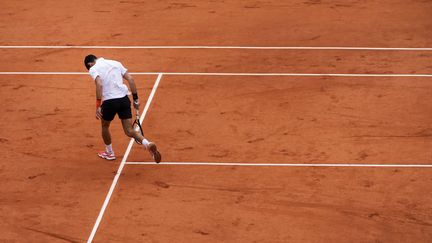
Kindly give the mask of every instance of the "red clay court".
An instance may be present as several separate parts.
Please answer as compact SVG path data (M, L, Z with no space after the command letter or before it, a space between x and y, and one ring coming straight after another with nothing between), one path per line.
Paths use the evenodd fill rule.
M0 189L0 242L432 242L432 151L432 2L411 0L381 1L117 1L24 1L0 2L0 88L0 174L2 179ZM115 119L111 128L117 160L110 162L97 157L96 152L104 146L100 133L100 123L94 117L95 86L83 65L83 57L89 53L122 62L135 77L141 102L141 118L146 137L155 141L163 154L162 164L154 164L146 151L124 136L119 119Z

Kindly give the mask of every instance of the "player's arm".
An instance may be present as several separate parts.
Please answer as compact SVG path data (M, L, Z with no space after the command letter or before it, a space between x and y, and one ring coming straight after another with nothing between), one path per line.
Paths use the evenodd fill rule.
M96 92L96 118L98 119L102 118L101 106L102 100L102 81L99 76L95 78Z
M130 72L126 72L123 76L126 81L128 82L130 89L131 90L134 102L133 101L135 110L136 109L139 109L139 102L136 85L134 80L132 76L128 73Z

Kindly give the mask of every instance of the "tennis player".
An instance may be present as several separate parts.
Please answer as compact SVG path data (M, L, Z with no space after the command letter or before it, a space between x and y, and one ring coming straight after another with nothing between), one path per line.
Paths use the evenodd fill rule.
M141 133L133 129L132 122L131 102L128 96L129 91L127 85L123 83L123 78L127 81L131 90L134 102L133 103L134 109L139 109L139 101L136 86L134 80L125 67L119 62L102 58L98 58L94 55L89 55L84 58L84 63L91 76L95 82L96 86L96 118L101 120L103 142L107 145L105 151L99 152L98 156L107 160L114 160L116 159L112 144L109 128L111 122L117 113L121 121L124 132L127 136L133 138L144 146L151 154L155 162L159 163L161 160L161 155L157 149L155 143L149 141L141 135Z

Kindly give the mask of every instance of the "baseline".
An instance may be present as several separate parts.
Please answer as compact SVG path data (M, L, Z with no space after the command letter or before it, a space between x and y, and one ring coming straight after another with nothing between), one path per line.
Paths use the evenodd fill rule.
M432 74L374 74L366 73L362 74L336 73L222 73L224 72L218 73L190 72L131 72L132 75L156 75L163 74L161 75L182 76L299 76L338 77L432 77ZM88 75L88 72L0 72L0 75Z
M52 46L34 45L35 46L30 45L26 46L24 45L20 46L14 45L2 45L0 49L241 49L264 50L343 50L378 51L432 51L432 48L424 47L349 47L315 46L271 46L94 46L74 45L58 46L50 45Z
M105 212L111 197L116 186L123 169L126 163L127 158L130 152L135 141L133 138L131 138L128 146L119 167L106 197L103 204L89 237L87 241L87 243L91 243L93 240L97 231L101 221ZM156 91L160 81L162 77L162 74L159 74L156 80L152 90L140 118L141 125L149 109L151 103Z

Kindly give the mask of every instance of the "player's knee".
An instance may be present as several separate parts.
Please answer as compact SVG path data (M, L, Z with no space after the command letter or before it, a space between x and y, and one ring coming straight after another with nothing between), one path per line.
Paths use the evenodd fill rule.
M125 132L126 136L131 137L133 137L135 132L132 128L129 128L125 130Z

